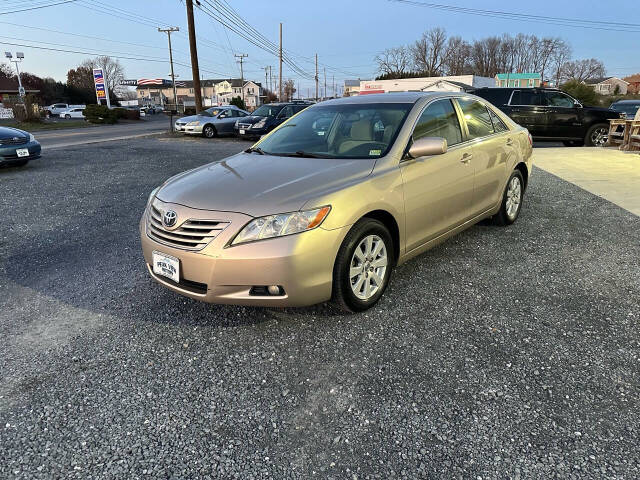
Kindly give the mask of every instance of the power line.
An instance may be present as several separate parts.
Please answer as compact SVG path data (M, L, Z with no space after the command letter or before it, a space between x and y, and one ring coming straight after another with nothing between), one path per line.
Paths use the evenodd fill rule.
M612 31L621 32L640 33L640 24L605 21L600 21L536 15L530 14L523 14L504 11L479 9L413 0L389 0L387 1L403 4L446 11L486 17L499 18L549 24L563 26Z
M79 0L63 0L58 2L40 5L30 7L22 8L17 10L7 11L0 12L0 15L3 15L28 11L46 8L59 5L66 4L78 1Z

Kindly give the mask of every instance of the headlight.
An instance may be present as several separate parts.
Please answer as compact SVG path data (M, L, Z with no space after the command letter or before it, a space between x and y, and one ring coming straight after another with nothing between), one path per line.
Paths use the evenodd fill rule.
M147 201L147 207L148 207L150 203L151 203L159 189L160 189L160 187L156 187L150 194Z
M29 136L29 142L34 142L35 140L35 139L34 135L30 133Z
M252 126L252 128L258 129L264 127L266 123L267 118L263 118Z
M317 209L281 214L271 215L254 219L245 226L231 243L234 245L259 240L299 233L305 231L314 229L320 225L329 213L331 208L330 206L325 206Z
M192 121L186 124L189 126L196 126L200 125L200 122L198 121Z

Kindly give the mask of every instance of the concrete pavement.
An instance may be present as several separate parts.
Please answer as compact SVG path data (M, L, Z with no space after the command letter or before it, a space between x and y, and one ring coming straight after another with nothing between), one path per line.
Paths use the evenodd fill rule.
M99 125L81 128L58 130L44 131L35 133L36 138L41 144L44 150L108 141L128 139L163 133L169 129L169 119L166 115L148 116L143 120L134 122L120 123L113 125Z
M640 154L636 152L623 152L610 148L597 148L582 147L578 148L534 148L534 164L547 171L619 206L635 214L640 216Z

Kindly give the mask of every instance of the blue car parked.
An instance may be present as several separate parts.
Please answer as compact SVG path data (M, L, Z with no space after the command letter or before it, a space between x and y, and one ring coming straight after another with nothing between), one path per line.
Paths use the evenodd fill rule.
M41 153L41 146L35 139L33 135L25 131L14 128L0 126L0 165L22 166L26 165L28 161L39 158Z

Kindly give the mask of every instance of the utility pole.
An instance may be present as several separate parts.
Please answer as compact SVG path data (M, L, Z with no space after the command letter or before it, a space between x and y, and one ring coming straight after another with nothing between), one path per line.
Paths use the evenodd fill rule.
M327 91L326 74L326 69L327 68L323 67L324 77L324 99L328 98L327 97Z
M175 107L177 110L177 94L175 82L175 78L173 61L172 54L171 33L179 31L179 27L170 27L166 29L158 28L158 31L161 32L167 33L168 39L169 52L171 69L171 78L172 82L173 94Z
M332 75L332 93L333 93L332 97L335 98L336 98L336 90L335 79L335 75Z
M200 79L198 60L196 39L194 19L193 8L193 0L185 0L187 13L188 29L190 48L193 82L196 114L202 111L202 104Z
M272 70L272 66L269 66L269 89L272 94L273 92L273 83Z
M239 58L238 63L240 63L241 75L241 84L242 98L243 104L245 100L244 89L244 83L243 68L243 64L244 58L248 57L248 54L234 54L234 58Z
M319 80L318 73L318 56L316 52L315 57L315 100L318 101L318 96L319 92L318 91L318 84Z
M270 67L267 66L263 67L265 71L265 80L264 89L267 89L268 85L268 72L269 68Z
M280 32L279 37L280 41L279 46L279 100L282 101L282 63L283 62L282 57L282 24L280 21L279 34Z

